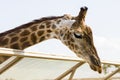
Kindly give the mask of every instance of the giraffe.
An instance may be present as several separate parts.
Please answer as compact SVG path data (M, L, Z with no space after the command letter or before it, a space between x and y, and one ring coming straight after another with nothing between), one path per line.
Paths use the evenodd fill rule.
M99 58L95 47L93 41L92 31L90 27L85 24L85 16L87 11L87 7L82 7L80 12L78 16L76 17L74 17L70 15L66 15L54 17L44 17L40 19L32 21L32 22L24 24L15 28L2 33L0 33L0 47L2 47L16 49L24 50L26 48L41 42L45 40L52 39L50 38L55 38L61 40L61 42L67 46L71 50L79 57L83 58L90 66L92 70L97 71L100 73L101 73L101 65L100 58ZM0 63L1 63L10 57L4 56L0 56Z

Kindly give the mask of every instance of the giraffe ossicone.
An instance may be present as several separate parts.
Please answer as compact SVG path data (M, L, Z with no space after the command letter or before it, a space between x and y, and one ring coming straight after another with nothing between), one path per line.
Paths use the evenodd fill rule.
M87 7L82 7L80 12L78 16L76 17L75 17L68 15L61 16L55 17L45 17L38 20L35 20L29 23L22 25L11 30L5 31L7 32L0 33L0 47L10 48L23 50L24 49L31 46L36 44L42 41L47 40L53 38L59 39L60 40L74 52L75 52L77 56L83 58L90 66L94 71L99 71L97 72L101 73L101 63L94 45L93 40L92 32L91 28L86 25L85 22L85 18L87 10ZM5 56L0 56L0 63L1 63L7 59L10 58Z

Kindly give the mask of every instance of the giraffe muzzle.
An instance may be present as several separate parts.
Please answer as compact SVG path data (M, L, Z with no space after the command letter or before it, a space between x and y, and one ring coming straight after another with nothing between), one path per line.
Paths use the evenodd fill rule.
M88 62L92 70L93 68L94 71L98 71L100 74L102 72L101 67L101 62L97 54L97 52L95 48L96 47L91 47L91 49L89 49L88 60Z
M100 60L97 59L96 56L92 55L90 57L90 65L91 69L95 70L93 71L98 71L100 74L102 72L101 68L101 64Z
M97 54L97 52L95 48L96 47L92 47L88 48L84 48L84 50L81 50L80 54L81 53L80 57L82 57L89 65L92 70L97 71L100 73L102 72L101 66L101 62Z

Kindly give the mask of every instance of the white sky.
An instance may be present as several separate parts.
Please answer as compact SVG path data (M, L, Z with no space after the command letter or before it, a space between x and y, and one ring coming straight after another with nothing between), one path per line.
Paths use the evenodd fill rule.
M98 51L98 53L101 59L113 60L117 60L120 61L120 21L120 0L1 0L0 3L0 32L14 28L20 25L33 20L36 19L46 16L56 16L66 14L77 15L79 11L80 7L85 6L89 7L88 8L88 10L86 20L86 24L90 26L91 26L92 30L93 30L94 36L95 45ZM27 49L27 51L36 51L53 54L54 53L58 53L58 55L68 55L73 56L74 54L66 47L59 41L55 40L48 40L37 45L37 47L35 46Z

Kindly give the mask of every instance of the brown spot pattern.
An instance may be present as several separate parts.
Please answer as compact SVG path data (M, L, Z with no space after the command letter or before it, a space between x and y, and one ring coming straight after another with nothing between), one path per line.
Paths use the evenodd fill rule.
M37 29L37 24L35 27L35 25L29 28L33 31L36 31Z
M17 29L19 30L14 31L14 33L17 33L21 32L21 29Z
M36 33L32 33L31 36L31 40L33 43L34 45L36 43L37 39L36 35L34 34Z
M51 24L51 21L46 21L46 25L47 25Z
M53 32L51 30L47 30L48 33Z
M44 39L45 41L45 37L44 36L40 38L39 42L43 41Z
M60 35L63 36L63 32L64 31L60 30Z
M24 37L20 39L20 42L23 42L27 40L28 38L29 37Z
M38 31L37 34L38 36L42 36L44 33L44 31L42 30Z
M31 46L30 42L24 42L22 45L22 49L24 49L30 46Z
M56 19L63 18L65 16L60 16L56 17L54 16L52 17L44 17L38 20L35 20L31 22L24 24L15 28L2 33L0 33L0 36L5 36L5 35L15 31L18 30L24 29L25 28L29 28L31 25L41 23L45 21Z
M16 42L18 39L18 37L15 37L11 38L10 44L11 43Z
M29 30L25 30L19 35L24 36L25 36L30 34Z
M59 33L56 29L55 34L59 34Z
M51 24L51 22L50 21L46 21L47 28L49 28Z
M68 40L70 37L70 35L68 34L66 36Z
M57 20L57 24L58 24L62 21L60 20L61 19Z
M15 49L20 49L19 44L17 43L13 44L10 46L10 48Z
M17 35L14 33L10 33L9 36L11 37Z
M70 38L71 42L75 42L74 39L71 38L71 40Z
M1 41L0 44L2 46L7 45L9 40L10 39L7 38L0 40Z
M55 29L56 27L56 25L54 23L52 26L52 29Z
M49 38L50 36L50 34L45 35Z
M73 46L76 48L74 49L79 49L77 45Z
M44 29L46 27L44 25L40 25L39 29Z

